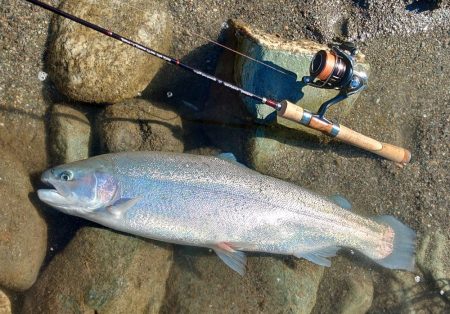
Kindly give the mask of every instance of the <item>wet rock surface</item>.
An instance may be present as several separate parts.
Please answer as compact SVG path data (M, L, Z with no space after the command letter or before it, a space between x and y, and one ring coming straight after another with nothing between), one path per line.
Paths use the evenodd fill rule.
M229 268L213 253L209 254L207 250L185 247L176 249L175 260L168 280L163 313L197 313L201 312L216 313L234 313L238 312L261 313L272 313L276 312L291 313L309 313L315 304L317 291L323 272L323 268L304 260L295 260L289 257L281 258L270 256L249 256L246 275L242 277Z
M65 104L57 104L52 107L50 129L52 161L55 164L60 164L67 163L88 158L90 154L91 140L91 128L90 123L84 112L82 112L79 108Z
M35 197L30 195L33 191L28 175L22 164L11 154L3 150L0 153L0 198L2 201L0 208L0 285L9 289L22 291L27 289L33 284L37 277L46 252L47 230L45 222L40 213L34 206Z
M107 107L103 114L99 119L98 124L99 131L101 135L101 145L104 151L110 152L135 151L140 150L178 152L183 152L184 148L183 137L182 121L179 115L169 108L160 104L140 99L135 99L112 105Z
M109 38L94 31L63 18L56 17L52 26L49 45L48 64L50 76L58 88L60 92L75 100L86 102L105 103L113 103L129 98L134 97L146 87L161 66L160 62L154 58L129 46ZM165 53L170 45L170 27L169 16L164 1L148 1L136 0L124 5L118 11L115 1L111 0L99 2L66 0L62 2L60 8L75 15L108 28L114 27L114 32Z
M171 264L172 252L169 245L141 239L104 229L92 227L84 227L78 231L74 238L61 254L57 255L47 267L31 290L27 292L24 301L22 313L62 313L85 312L110 313L158 313L163 300L166 281Z
M443 297L450 301L450 268L447 263L450 259L450 238L448 233L439 228L429 232L423 236L421 245L417 255L417 263L420 268L426 275L430 276L435 285L435 287Z
M326 313L366 313L372 304L373 296L373 283L372 276L368 270L356 264L359 258L349 253L345 258L341 252L339 257L333 258L333 266L330 268L326 268L319 288L318 299L312 312L313 314Z
M11 302L9 298L4 292L0 290L0 314L11 314L12 312L11 306Z
M358 263L370 276L348 271L348 281L333 281L330 272L342 273L355 264L354 260L344 260L342 269L333 257L333 267L323 275L317 295L302 299L307 310L312 299L326 314L338 309L327 296L347 282L349 292L352 280L359 280L366 291L373 281L373 298L368 312L450 312L446 291L441 296L440 268L444 265L441 240L448 242L450 196L448 192L449 112L450 95L444 84L449 76L449 14L447 1L335 1L286 1L281 6L279 1L210 0L206 1L181 0L167 3L174 22L174 44L168 53L209 73L226 73L220 78L233 81L233 68L217 62L223 50L196 36L186 36L185 29L210 38L221 40L229 18L241 19L258 29L287 40L317 39L323 45L334 39L357 40L372 70L369 85L345 117L330 116L345 125L381 140L410 148L413 154L413 162L402 170L387 162L348 146L320 138L309 137L297 132L287 134L275 128L263 128L263 139L271 140L262 155L251 154L253 142L260 135L239 96L222 88L212 88L206 111L201 113L211 85L203 79L169 65L159 68L144 96L154 97L164 105L169 105L199 124L211 140L201 145L214 145L222 150L234 152L239 158L264 173L288 180L323 194L341 193L353 202L355 212L369 216L384 214L393 214L417 231L420 243L430 235L429 245L423 246L426 258L419 258L417 271L409 274L382 269L366 262ZM50 107L64 100L48 79L42 81L37 77L44 64L51 65L45 52L51 14L22 2L3 0L0 11L0 146L8 149L23 165L35 183L39 173L49 166L48 137ZM275 278L263 263L270 263L281 274L286 272L284 259L263 256L250 258L250 265L260 265L270 273L269 277L252 266L246 277L238 278L212 254L197 255L182 251L192 265L206 265L196 276L189 274L191 268L181 261L172 267L169 283L173 290L165 294L163 311L168 312L178 309L197 309L195 299L187 299L185 295L198 291L203 294L195 294L206 307L200 310L211 312L225 304L224 289L230 309L270 309L275 304L293 305L290 301L279 302L280 290L273 297L266 292L275 290L272 283L262 281ZM129 21L119 15L126 10L116 3L111 6L123 24L113 20L101 8L92 20L126 35ZM26 297L26 304L37 304L35 290L44 295L43 288L53 273L61 275L64 266L48 266L38 284ZM127 144L110 149L115 151L141 149L145 140L139 123L140 137L128 136L119 142ZM92 55L100 65L107 50L98 52L93 39L81 52L95 51L84 64L92 64ZM115 92L101 86L102 77L89 95L111 91L109 100L104 97L98 101L117 101ZM74 219L65 219L54 225L63 233L70 229ZM113 84L134 79L134 70L113 78ZM115 282L105 280L99 291L112 292ZM66 307L71 305L72 299L81 300L79 292L68 292ZM8 220L13 210L29 201L21 196L20 203L8 206ZM105 293L98 293L89 304L98 308ZM142 89L135 86L120 97L133 97ZM49 284L47 290L54 293L67 291L60 281L55 290ZM233 287L243 283L247 290L237 288L235 293L225 286L230 279ZM188 285L199 290L189 290L175 278L188 278ZM73 279L70 289L79 289L78 277L71 275ZM137 125L133 122L122 129L135 129L129 134L137 134ZM440 230L448 238L436 237L429 230ZM4 190L9 202L14 201L13 190ZM213 274L222 279L219 287L204 284L218 282ZM114 295L118 302L128 302L124 296ZM150 80L139 77L140 81L144 87ZM86 40L78 37L73 47ZM62 265L57 254L52 262ZM164 293L165 287L159 285L158 293ZM215 301L210 309L207 297ZM68 94L69 90L58 87L61 92ZM110 257L109 264L115 264L115 258ZM368 292L359 298L367 300ZM59 1L49 1L52 5L58 5ZM360 307L369 307L369 300Z
M336 96L338 92L332 89L320 89L306 85L301 79L305 76L310 76L310 64L314 55L321 50L329 50L328 46L319 44L313 41L307 40L288 41L253 28L241 21L230 20L230 32L234 32L236 39L236 50L253 59L237 55L234 61L234 80L242 88L278 101L286 99L312 112L317 112L322 103ZM267 123L275 121L280 125L305 131L309 129L284 119L277 118L275 109L247 97L241 97L247 109L256 120L263 120ZM359 95L359 92L342 101L339 106L335 106L334 113L342 116L349 110ZM356 57L359 70L369 74L370 66L364 62L365 58L360 52ZM264 60L265 66L253 60Z

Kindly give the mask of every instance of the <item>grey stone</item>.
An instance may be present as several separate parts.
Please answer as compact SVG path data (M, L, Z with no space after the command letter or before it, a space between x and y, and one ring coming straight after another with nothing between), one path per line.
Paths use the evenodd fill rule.
M58 16L52 25L49 44L48 65L50 77L61 92L74 100L99 103L114 103L135 96L145 88L155 75L161 66L161 61L132 47L110 38L78 24ZM171 34L169 16L164 1L153 1L135 0L119 6L114 0L95 2L85 0L79 1L67 0L62 2L60 8L72 14L107 27L114 27L113 31L166 54L171 42Z
M445 298L450 302L450 268L449 264L450 258L450 234L439 228L436 229L425 234L421 242L421 246L417 254L417 264L424 273L431 275L434 282L433 284Z
M144 150L155 151L183 152L184 146L182 139L183 135L182 128L182 121L179 115L173 111L169 109L142 99L133 99L114 105L108 106L103 114L100 118L98 124L103 149L109 152L132 151Z
M32 289L26 292L22 313L84 313L88 312L105 313L158 313L165 293L165 284L170 269L172 257L172 251L169 245L118 233L110 230L90 227L84 227L78 231L74 238L65 249L52 260Z
M234 68L234 80L246 90L254 92L259 95L272 98L280 101L286 99L312 112L317 112L321 104L335 96L338 91L326 89L320 89L305 85L302 81L302 77L308 75L311 61L315 53L321 50L328 50L328 47L309 40L288 41L260 31L238 21L231 21L230 25L235 29L237 40L236 46L238 51L254 59L261 60L271 68L262 65L240 55L236 56ZM309 129L298 124L277 117L274 109L247 97L243 97L243 101L249 111L255 119L262 120L266 122L276 121L283 126L309 131ZM355 94L342 102L334 114L344 115L348 112L359 94ZM364 56L360 53L357 57L359 67L368 73L370 67L364 61Z
M76 108L65 104L57 104L53 106L51 117L51 125L50 129L51 143L52 161L57 164L67 163L88 158L90 153L91 129L89 121L83 112Z
M205 249L200 249L189 247L184 247L176 250L175 261L167 285L167 291L163 313L199 313L203 312L214 313L309 313L315 304L317 291L323 272L323 268L304 260L299 260L289 257L260 256L252 255L248 257L248 266L246 274L242 277L226 266L214 253L210 253Z
M32 203L29 195L33 190L28 175L23 166L15 157L3 150L0 153L0 198L2 201L0 209L0 286L10 289L20 291L28 289L35 281L46 253L47 237L47 230L46 223Z

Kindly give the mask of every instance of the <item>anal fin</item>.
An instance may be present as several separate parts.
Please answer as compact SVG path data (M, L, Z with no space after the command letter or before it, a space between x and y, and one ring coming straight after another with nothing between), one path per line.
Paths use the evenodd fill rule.
M329 267L331 266L331 261L326 257L331 257L336 256L337 251L340 249L338 246L331 246L327 247L324 247L313 251L303 252L294 253L293 255L299 258L303 258L309 260L309 261L322 266Z
M245 274L246 266L246 256L244 252L234 250L228 243L222 242L211 247L222 261L228 266L242 276Z

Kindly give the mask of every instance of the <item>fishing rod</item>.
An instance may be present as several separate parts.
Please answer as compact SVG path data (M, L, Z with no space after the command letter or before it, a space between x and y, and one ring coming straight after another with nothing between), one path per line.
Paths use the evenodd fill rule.
M314 57L310 66L310 75L303 78L304 83L317 88L334 89L339 90L338 95L322 104L317 113L310 112L286 100L279 101L258 95L192 67L180 61L118 34L38 0L24 0L103 34L186 70L260 102L275 109L279 117L301 124L352 145L363 149L393 161L402 166L408 163L411 158L411 153L404 148L381 142L359 133L339 124L330 121L323 116L329 107L343 100L349 96L365 89L367 85L367 77L364 72L356 71L355 68L357 49L350 43L332 47L331 51L320 50Z

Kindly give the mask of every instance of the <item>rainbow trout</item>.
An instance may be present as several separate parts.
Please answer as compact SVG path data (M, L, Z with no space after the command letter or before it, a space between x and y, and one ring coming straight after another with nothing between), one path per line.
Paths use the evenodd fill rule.
M132 152L128 153L107 154L49 169L42 174L42 181L52 186L52 189L40 189L37 194L43 202L65 213L87 219L116 230L152 239L173 243L211 248L231 268L241 274L245 272L246 259L244 251L254 251L297 256L323 266L331 266L328 257L334 256L340 247L356 249L383 266L394 269L412 270L414 266L415 232L391 216L382 216L371 219L359 216L340 206L348 207L345 199L321 197L296 185L263 175L231 160L226 160L222 158L157 152Z

